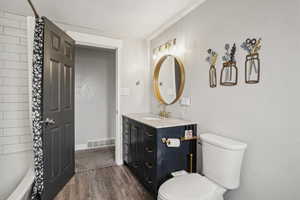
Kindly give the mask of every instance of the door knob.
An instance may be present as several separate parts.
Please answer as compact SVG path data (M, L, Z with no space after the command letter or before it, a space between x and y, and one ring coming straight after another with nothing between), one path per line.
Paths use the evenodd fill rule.
M53 119L47 118L43 121L42 122L43 124L48 125L54 125L55 124L55 120Z

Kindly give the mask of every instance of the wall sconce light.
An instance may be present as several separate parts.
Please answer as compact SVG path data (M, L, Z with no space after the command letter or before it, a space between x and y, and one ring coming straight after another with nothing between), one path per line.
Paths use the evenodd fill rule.
M164 44L163 44L158 47L153 49L153 60L155 60L159 58L164 55L169 54L175 54L176 46L176 39L171 39L173 40L170 40Z

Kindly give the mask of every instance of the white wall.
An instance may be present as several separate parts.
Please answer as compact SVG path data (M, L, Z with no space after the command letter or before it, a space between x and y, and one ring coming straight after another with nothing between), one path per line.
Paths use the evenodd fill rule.
M0 178L0 200L3 200L11 193L21 180L27 170L32 164L32 139L29 128L30 124L29 120L28 87L27 49L26 17L11 14L0 10Z
M116 75L115 73L116 69L115 60L116 62L115 52L102 49L82 47L76 47L75 64L76 68L75 73L75 145L86 145L89 140L107 140L115 138L115 130L116 92Z
M192 106L184 108L177 104L167 108L173 115L197 121L199 125L200 132L210 131L246 142L249 146L245 155L242 171L240 188L227 194L225 199L236 200L293 200L300 199L299 187L300 183L300 141L299 114L300 108L299 81L300 69L299 64L300 34L300 1L296 0L283 1L265 0L229 0L225 1L209 0L192 12L152 41L152 48L156 47L170 39L177 38L177 48L185 49L185 53L180 55L186 68L186 86L183 96L192 96ZM239 85L235 87L218 87L214 89L209 88L208 70L209 66L205 59L208 47L216 50L220 55L224 54L223 44L236 42L238 46L248 37L262 37L262 49L260 53L261 59L262 75L261 83L254 85L245 85L244 80L244 65L246 53L239 47L237 53L237 60L240 73ZM157 112L157 101L152 97L152 111ZM219 58L217 65L218 75L220 74L221 62Z
M114 38L117 39L121 39L123 42L120 69L120 87L122 88L129 89L129 95L122 95L120 99L120 113L139 113L150 112L151 102L150 104L151 98L152 85L150 80L152 79L151 74L151 67L149 66L148 55L148 45L147 41L143 39L131 38ZM56 23L59 27L66 31L73 31L83 33L98 35L102 36L101 31L93 28L82 27L73 25L67 24ZM140 85L136 85L136 81L140 81Z
M150 98L152 85L150 80L152 79L148 60L147 51L147 45L146 41L137 39L127 39L123 41L121 70L120 68L121 81L121 88L125 88L129 89L129 95L122 95L120 99L120 105L121 113L145 113L150 112ZM139 85L135 85L137 81L141 81Z

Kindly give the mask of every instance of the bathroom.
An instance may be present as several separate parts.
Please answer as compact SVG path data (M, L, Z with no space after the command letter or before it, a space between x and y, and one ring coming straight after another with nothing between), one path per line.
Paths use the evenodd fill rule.
M183 147L197 155L193 160L192 171L205 176L203 169L202 135L209 133L227 138L247 144L241 164L240 182L238 188L226 191L222 197L226 200L275 200L279 199L296 200L300 199L299 187L300 183L300 137L297 117L300 110L298 102L300 101L298 78L300 71L297 58L300 45L299 33L300 5L299 0L281 1L262 0L258 1L232 0L225 1L215 0L157 1L106 1L74 2L69 0L55 1L31 0L38 15L45 16L74 40L77 48L84 47L113 54L115 71L110 80L114 80L115 88L108 89L115 102L113 111L108 111L113 122L111 126L115 135L111 134L106 138L113 139L114 155L114 165L84 173L76 174L59 192L57 199L156 199L157 197L143 185L141 179L124 163L123 146L124 116L133 118L131 114L139 113L149 117L147 123L155 123L155 118L160 118L159 114L164 115L169 123L176 123L170 119L188 121L193 124L184 124L185 130L193 130L193 138L190 149L185 146L189 141L182 141L179 148L170 147L161 140L158 144L170 151L171 157L164 157L170 164ZM35 166L33 159L33 133L31 120L32 98L32 64L34 24L35 15L27 1L15 1L1 0L0 5L0 188L0 200L21 199L31 195L31 186L36 175L31 169ZM164 106L156 92L159 84L155 88L155 73L158 61L167 53L177 57L184 70L179 80L184 81L180 96L174 104ZM247 38L262 38L260 54L260 81L255 84L246 84L245 79L245 60L247 53L240 47ZM237 85L232 86L220 85L220 78L222 67L222 57L226 51L223 46L227 43L231 46L236 43L236 54L235 59L238 69ZM217 74L216 88L210 87L210 64L206 62L208 48L218 53L216 66ZM83 123L89 124L96 114L84 118L75 106L75 139L77 126ZM190 157L178 156L182 161L185 171L190 172ZM179 190L188 191L188 182ZM164 139L180 137L169 134ZM78 115L83 117L76 123ZM75 76L75 86L79 83ZM79 187L79 192L71 186ZM84 146L77 144L77 149ZM123 180L124 175L128 180ZM173 95L171 91L166 92Z

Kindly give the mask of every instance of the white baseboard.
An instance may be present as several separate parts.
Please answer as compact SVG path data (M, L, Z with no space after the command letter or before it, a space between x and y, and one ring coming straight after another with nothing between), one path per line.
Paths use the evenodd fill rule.
M88 149L87 146L87 144L79 144L75 146L75 151L84 150Z
M116 161L116 164L119 166L124 165L123 161Z

